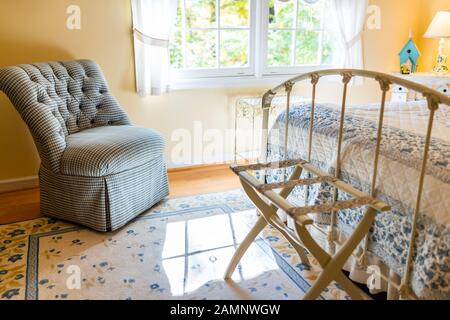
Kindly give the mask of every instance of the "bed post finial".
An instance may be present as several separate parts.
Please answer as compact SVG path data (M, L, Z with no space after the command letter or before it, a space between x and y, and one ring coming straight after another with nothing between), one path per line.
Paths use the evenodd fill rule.
M390 90L390 86L392 83L389 79L378 76L374 79L379 82L380 88L383 92L386 92Z
M441 101L440 101L439 97L438 97L431 92L426 92L422 94L424 95L422 96L426 97L428 104L428 109L431 111L435 111L439 109L439 105Z
M289 93L291 92L294 85L294 83L290 80L286 81L284 84L285 90L288 94Z
M311 83L312 85L316 85L318 82L320 77L318 73L312 73L311 76Z
M271 90L269 90L263 95L262 102L262 109L266 109L270 108L273 97L277 94Z
M349 72L343 72L342 74L341 72L342 78L343 76L342 81L344 84L348 84L352 78L354 76Z

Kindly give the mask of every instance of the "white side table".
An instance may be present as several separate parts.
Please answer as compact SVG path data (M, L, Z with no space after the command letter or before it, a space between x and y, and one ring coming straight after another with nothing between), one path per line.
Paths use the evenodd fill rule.
M235 163L238 160L243 160L249 162L253 162L261 155L262 123L263 118L262 97L242 97L237 100L235 105L234 156ZM278 96L278 95L273 98L269 112L269 130L275 121L278 114L286 109L286 96ZM306 102L309 100L296 96L291 96L291 106L299 103Z

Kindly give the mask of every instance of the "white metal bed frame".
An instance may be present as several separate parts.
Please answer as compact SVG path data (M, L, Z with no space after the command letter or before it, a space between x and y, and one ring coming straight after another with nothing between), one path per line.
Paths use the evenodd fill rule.
M307 73L297 76L266 92L262 100L263 117L262 152L260 163L240 166L235 164L230 167L239 177L244 191L255 205L260 215L255 225L250 231L235 253L225 273L225 280L230 278L240 260L250 245L266 225L270 224L284 236L297 252L302 262L309 265L307 250L317 261L323 270L317 280L306 294L304 299L316 299L325 288L334 280L340 284L352 299L363 299L367 297L342 273L342 266L365 237L363 254L358 257L364 264L368 241L367 236L376 214L391 210L390 206L375 197L380 149L381 144L386 97L391 85L400 85L420 93L426 98L429 111L429 117L416 200L412 221L412 228L405 271L402 279L392 271L388 277L380 274L388 283L388 299L407 298L417 298L410 288L411 270L414 252L414 244L417 233L416 227L421 201L433 125L434 116L440 105L450 106L450 98L439 92L422 85L391 75L371 71L351 69L331 69ZM340 180L341 154L348 84L356 76L374 79L379 83L382 95L378 123L377 138L371 184L371 192L367 194ZM342 76L343 90L337 146L337 154L335 175L331 176L311 165L311 156L316 98L316 89L319 79L326 76ZM310 79L312 86L311 112L308 142L307 159L287 159L288 128L291 91L296 83ZM287 94L283 161L265 163L268 140L269 109L274 96L283 89ZM334 188L333 202L312 206L296 206L286 200L289 195L296 186L306 186L326 181ZM345 243L339 243L334 239L332 230L336 222L336 210L366 207L363 217ZM313 221L307 214L331 212L331 230L328 236L329 241L342 245L336 253L331 247L330 253L323 249L314 239L306 227L310 225L314 226ZM249 171L281 168L295 167L288 181L268 184L255 178ZM278 208L283 210L295 221L295 233L277 216ZM339 189L353 196L353 200L337 201ZM307 179L299 179L303 171L310 174ZM282 189L278 194L273 189Z

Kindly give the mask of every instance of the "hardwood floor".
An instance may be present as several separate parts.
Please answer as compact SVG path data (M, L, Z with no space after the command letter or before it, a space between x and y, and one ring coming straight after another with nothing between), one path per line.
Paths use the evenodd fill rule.
M188 168L173 169L169 170L170 198L191 195L224 191L239 188L240 186L239 179L229 170L228 165L213 165L209 166L204 166ZM3 224L33 219L41 217L39 210L39 188L0 194L0 224Z
M28 220L36 218L41 217L39 210L39 188L24 190L0 194L0 224L10 223L15 222Z
M228 165L210 165L212 166L207 166L192 168L169 170L170 196L175 197L190 195L224 191L239 188L240 184L239 180L235 174L231 172Z

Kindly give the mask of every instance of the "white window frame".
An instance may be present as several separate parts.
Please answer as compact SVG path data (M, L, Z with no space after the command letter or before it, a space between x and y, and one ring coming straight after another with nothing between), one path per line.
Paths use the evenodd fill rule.
M335 65L329 64L315 64L295 65L296 46L297 42L295 32L292 41L291 64L293 61L293 64L286 66L267 66L268 59L267 58L268 52L269 10L269 5L262 5L261 8L261 14L262 20L259 26L261 32L260 55L262 60L259 65L261 69L261 76L276 75L286 75L297 74L319 69L325 69L335 67ZM279 28L279 30L288 31L296 31L301 30L297 27L298 17L298 0L295 0L294 8L295 12L293 24L294 26L290 28ZM319 46L322 46L322 42L324 18L324 11L322 10L321 28L320 33L321 36ZM320 49L318 53L321 57L322 50ZM267 4L268 2L263 0L264 3ZM277 28L272 28L272 30L277 30Z
M216 57L217 68L191 68L187 70L179 69L172 69L172 74L175 79L187 79L206 78L229 77L238 77L254 75L255 70L255 65L254 61L255 57L255 30L257 30L256 23L256 6L257 0L249 0L249 27L233 27L235 28L220 27L220 11L219 0L215 0L216 4L216 13L217 27L189 28L193 30L197 29L200 30L213 30L217 32L217 43L219 44ZM248 62L248 67L220 67L220 31L223 30L239 30L237 29L249 30ZM183 6L182 10L183 14L182 24L184 33L186 29L185 11L185 0L181 0ZM186 50L184 47L183 52L183 59L186 59ZM184 35L182 39L186 39ZM183 47L187 44L183 43Z
M203 68L186 70L180 69L171 69L171 75L173 79L171 89L185 89L201 87L232 87L246 85L263 85L275 83L281 79L286 79L286 76L308 72L315 70L339 67L336 65L327 65L323 64L313 65L287 66L268 66L267 62L269 15L269 8L267 0L250 0L249 25L249 46L248 67ZM218 27L204 28L200 29L208 29L217 30L218 34L218 41L220 41L220 30L225 30L227 29ZM220 10L216 10L216 16L219 24ZM185 0L182 0L183 6L183 16L185 13ZM217 54L218 64L220 61L220 51ZM298 10L298 3L296 0L295 9ZM216 0L217 9L220 1ZM185 21L183 17L183 25L185 29ZM298 30L296 24L294 30ZM295 55L295 46L293 54Z

